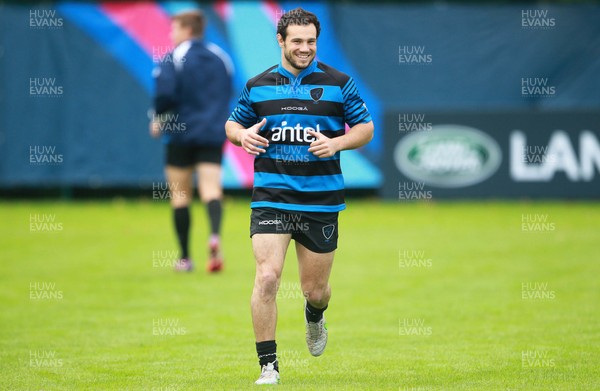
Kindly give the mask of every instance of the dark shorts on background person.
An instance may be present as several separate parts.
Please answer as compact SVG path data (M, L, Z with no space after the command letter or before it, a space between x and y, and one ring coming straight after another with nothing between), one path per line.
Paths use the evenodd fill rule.
M334 251L337 247L338 235L338 212L310 212L282 210L271 208L254 208L251 213L250 238L255 234L267 233L284 234L291 234L293 239L311 251L318 253L326 253Z
M222 146L200 146L176 144L166 144L166 164L170 166L181 167L189 167L194 166L199 163L212 163L221 164L223 152Z

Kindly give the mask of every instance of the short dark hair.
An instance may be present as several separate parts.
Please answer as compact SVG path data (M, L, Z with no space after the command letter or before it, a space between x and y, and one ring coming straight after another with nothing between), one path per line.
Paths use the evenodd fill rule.
M318 19L316 15L299 7L283 14L279 20L277 24L277 33L281 35L285 41L287 34L287 27L290 25L308 25L312 24L316 27L317 37L318 38L320 34L320 24Z
M194 10L177 14L172 17L172 21L176 21L183 27L190 28L192 32L192 35L197 37L203 35L205 26L205 18L203 12L199 10Z

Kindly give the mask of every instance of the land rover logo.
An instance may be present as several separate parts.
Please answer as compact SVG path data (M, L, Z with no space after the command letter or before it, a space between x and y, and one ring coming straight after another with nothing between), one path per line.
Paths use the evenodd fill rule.
M496 142L486 134L476 129L459 125L434 125L430 131L414 133L404 137L397 144L394 151L394 160L397 167L404 175L414 180L423 182L427 185L448 188L455 188L473 185L484 181L496 172L499 167L502 158L500 149Z

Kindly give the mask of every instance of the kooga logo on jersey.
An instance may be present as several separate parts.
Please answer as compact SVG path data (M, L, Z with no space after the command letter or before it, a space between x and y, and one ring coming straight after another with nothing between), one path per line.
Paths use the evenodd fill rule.
M308 111L308 109L305 105L304 107L298 106L284 106L286 107L281 107L281 111Z
M437 125L432 127L431 131L414 133L401 139L396 146L394 153L394 160L397 167L404 175L416 181L421 181L428 185L446 188L457 188L476 184L485 180L495 173L501 164L501 151L497 143L486 134L476 129L464 126L454 125Z

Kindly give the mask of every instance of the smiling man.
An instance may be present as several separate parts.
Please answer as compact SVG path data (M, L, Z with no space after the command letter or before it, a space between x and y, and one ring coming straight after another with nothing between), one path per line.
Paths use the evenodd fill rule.
M277 41L281 49L281 62L248 81L235 108L225 126L228 139L254 156L254 183L250 233L256 265L256 273L251 302L252 317L261 374L255 384L277 384L280 380L275 341L277 316L276 298L286 253L290 242L294 240L299 266L300 281L305 300L306 341L311 355L316 356L322 355L327 342L328 334L323 313L327 308L332 293L328 282L338 238L338 212L344 209L344 185L340 162L340 151L357 148L366 144L372 139L374 127L369 113L351 77L333 68L315 60L320 23L313 13L297 8L284 14L277 24ZM345 124L351 127L346 133Z

